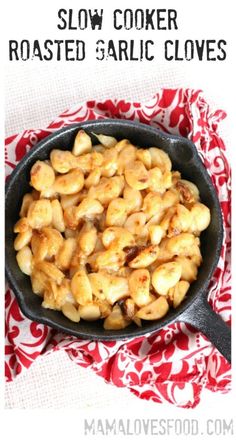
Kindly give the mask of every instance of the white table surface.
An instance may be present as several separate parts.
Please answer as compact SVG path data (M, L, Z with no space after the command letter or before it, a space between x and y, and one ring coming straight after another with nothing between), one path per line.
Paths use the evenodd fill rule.
M116 64L96 63L91 70L86 63L79 66L75 63L46 64L24 63L6 63L5 88L5 111L6 137L28 128L42 128L47 126L51 120L64 110L81 102L92 99L121 98L137 101L148 100L161 87L187 87L203 89L206 98L213 108L222 108L228 112L229 116L220 126L220 133L226 143L229 157L232 152L232 133L231 129L232 107L232 95L231 90L233 83L230 61L223 63L170 63L161 61L153 64L143 63ZM39 358L33 364L29 370L16 378L13 382L6 385L5 400L6 409L64 408L91 409L107 407L111 405L124 408L142 410L144 405L142 400L138 399L125 389L121 389L105 384L103 380L90 371L76 366L63 351ZM229 401L229 396L217 394L217 405L215 400L216 395L206 391L203 395L202 402L199 407L207 404L209 408L217 406L224 408ZM151 402L145 402L145 409L159 412L161 406Z

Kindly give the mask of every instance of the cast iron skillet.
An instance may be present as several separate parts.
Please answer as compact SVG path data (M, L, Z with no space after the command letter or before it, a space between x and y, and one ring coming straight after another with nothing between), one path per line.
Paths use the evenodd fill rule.
M6 187L6 203L5 207L6 223L6 274L19 303L22 312L30 319L50 326L64 332L81 338L95 340L114 340L134 337L155 331L175 321L191 324L205 335L225 357L229 362L231 358L231 346L230 329L220 316L214 312L209 305L207 300L209 284L220 255L223 237L223 231L221 211L216 193L208 174L201 161L193 143L184 138L166 134L154 128L140 123L123 120L96 120L69 126L56 132L37 144L22 160L11 175ZM51 150L55 148L71 150L77 130L83 128L90 136L92 132L111 135L119 139L128 138L133 144L143 147L158 146L170 155L174 170L178 170L182 173L182 177L190 180L198 186L202 202L206 204L211 210L211 223L201 236L201 248L203 259L202 267L200 267L197 280L192 284L185 300L176 310L171 310L162 320L152 321L143 321L143 327L139 328L134 324L121 331L112 331L104 330L101 321L91 322L82 321L78 324L69 321L62 313L41 307L41 298L32 293L30 279L19 270L16 260L13 245L14 238L13 227L18 218L23 195L30 190L29 181L30 170L35 161L39 159L44 160L48 158ZM97 143L97 139L92 135L93 143Z

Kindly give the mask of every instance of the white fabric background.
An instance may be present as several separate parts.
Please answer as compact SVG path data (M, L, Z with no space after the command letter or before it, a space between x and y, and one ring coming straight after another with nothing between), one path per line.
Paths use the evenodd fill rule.
M60 113L71 106L90 99L123 98L129 100L140 101L149 100L159 87L190 87L203 89L206 98L213 108L222 108L228 112L230 116L220 125L220 133L226 143L229 153L232 152L232 95L233 83L230 57L225 63L190 62L180 63L171 63L159 61L155 63L111 63L95 63L91 66L87 64L65 63L55 64L33 63L6 63L5 72L5 111L6 137L28 128L44 128ZM62 408L92 409L113 406L136 410L143 410L143 401L130 394L128 390L116 388L107 384L93 373L72 363L62 350L46 357L40 357L36 360L28 371L6 385L5 398L5 405L7 409ZM216 407L215 393L205 392L200 406ZM217 405L222 408L229 402L229 396L217 394ZM150 402L145 402L145 409L160 411L160 405ZM217 21L220 17L220 9L214 18L213 30L218 29ZM182 37L181 30L177 36Z

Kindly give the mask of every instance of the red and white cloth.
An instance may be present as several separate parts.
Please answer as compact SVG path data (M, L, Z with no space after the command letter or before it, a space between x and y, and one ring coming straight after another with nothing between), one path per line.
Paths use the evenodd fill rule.
M56 331L46 326L29 320L21 312L13 292L7 287L5 299L6 315L5 369L7 381L11 381L17 375L29 367L38 356L57 350L65 350L71 359L80 366L90 368L107 382L120 387L125 387L142 399L150 399L158 403L168 402L184 408L194 407L199 403L202 387L225 393L230 390L231 377L230 366L224 358L203 335L184 323L173 324L149 335L124 341L110 342L99 342L82 340ZM214 310L220 314L226 322L230 323L231 317L230 221L231 207L230 182L230 168L224 154L225 146L217 131L219 122L227 115L221 110L211 111L200 90L182 89L160 89L149 102L141 103L122 100L90 101L72 108L63 113L45 129L28 130L6 139L5 159L7 177L32 146L53 132L64 126L93 119L112 118L135 120L161 129L168 133L177 134L187 137L194 142L216 188L222 209L224 224L224 239L220 259L210 285L209 301Z

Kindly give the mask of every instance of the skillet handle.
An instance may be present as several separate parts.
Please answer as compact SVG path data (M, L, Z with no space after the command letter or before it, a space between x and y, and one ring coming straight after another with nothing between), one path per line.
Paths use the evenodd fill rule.
M205 297L199 296L193 304L185 311L181 315L177 321L182 321L191 325L204 334L213 344L226 359L231 364L231 331L230 327L226 324L219 314L215 313L210 306Z

